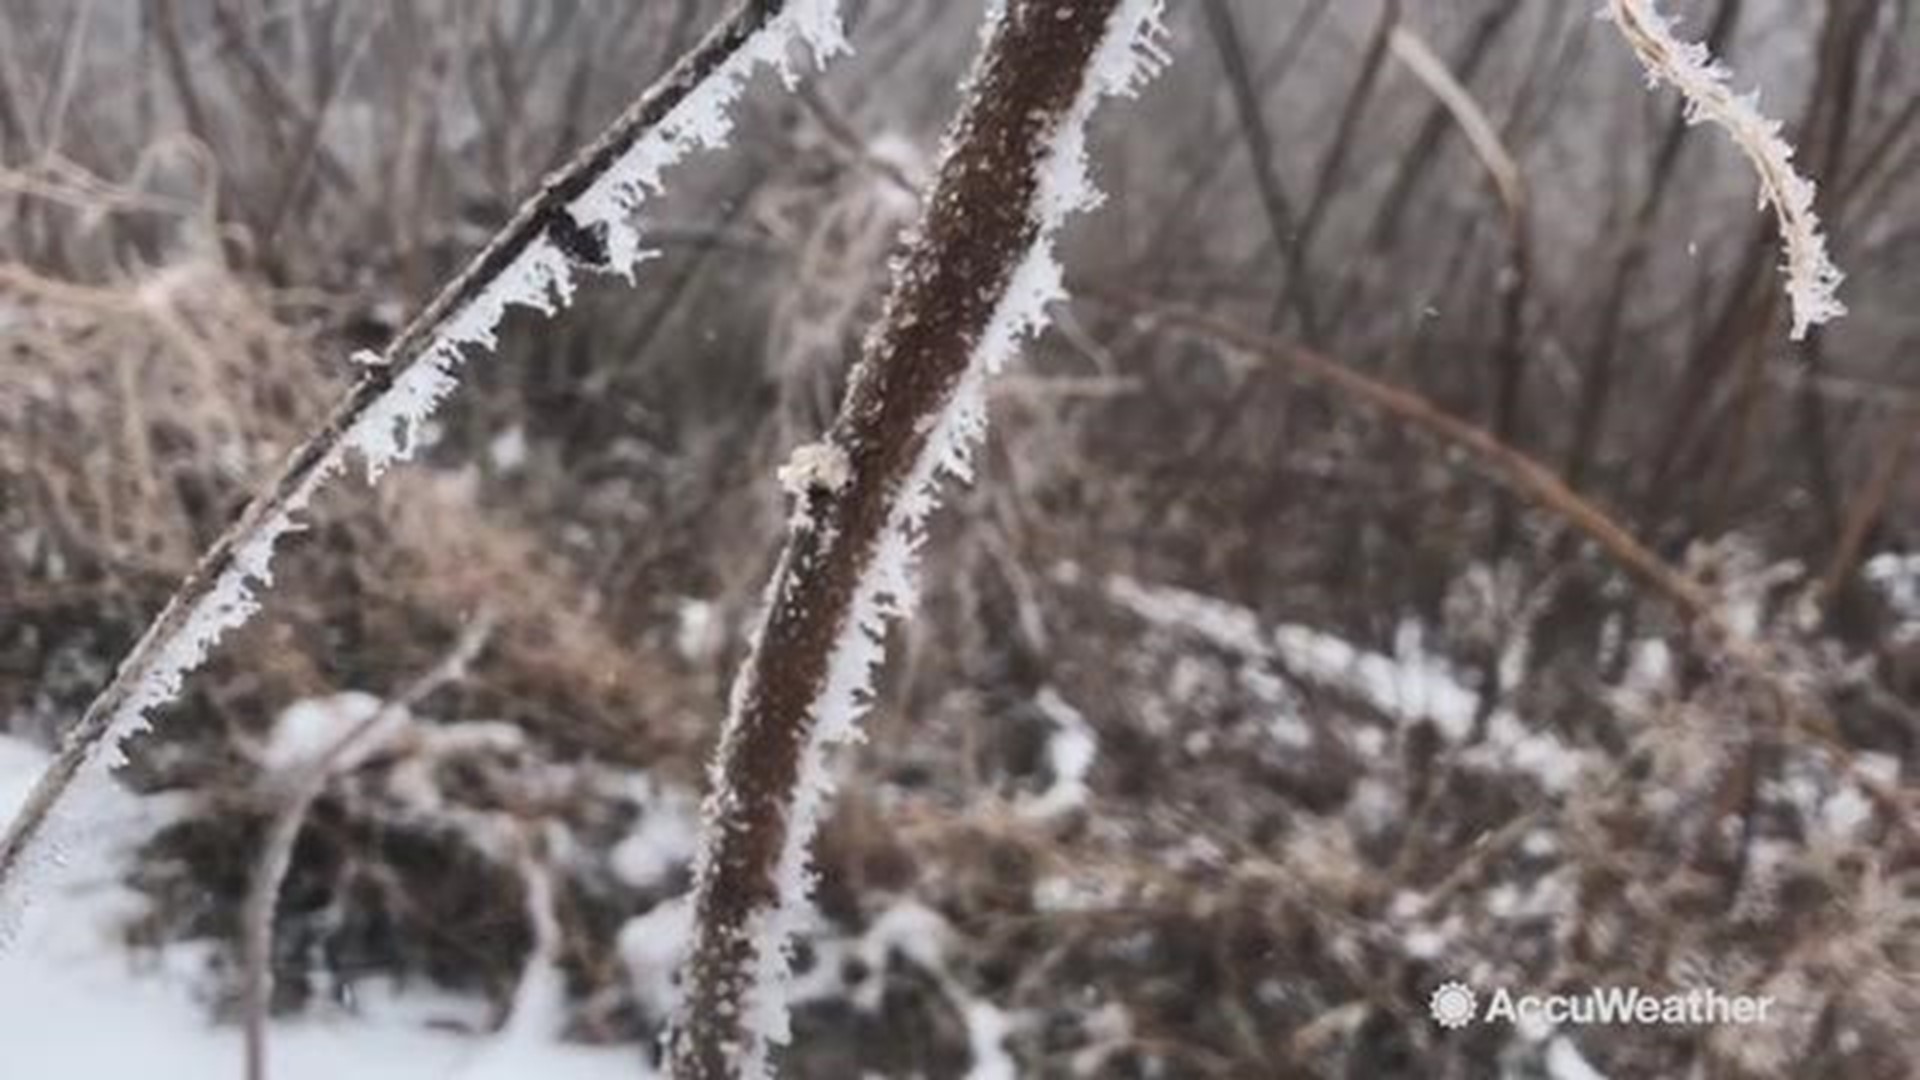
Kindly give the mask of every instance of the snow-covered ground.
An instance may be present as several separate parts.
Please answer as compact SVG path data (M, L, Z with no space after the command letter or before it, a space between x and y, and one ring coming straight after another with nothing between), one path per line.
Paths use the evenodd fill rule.
M119 858L76 872L58 895L37 897L11 946L0 954L0 1074L10 1080L102 1080L137 1076L144 1080L198 1080L242 1074L240 1028L212 1023L202 994L204 965L198 949L176 946L158 953L131 951L120 942L119 930L137 899L118 882ZM473 1028L479 1021L479 1004L445 996L364 993L353 1015L307 1016L275 1023L271 1029L269 1075L275 1080L401 1080L500 1080L533 1076L545 1080L634 1080L648 1075L637 1049L566 1046L517 1026L504 1035L465 1035L448 1027ZM166 818L166 803L117 792L100 821L118 855ZM46 757L44 753L0 735L0 821L11 816Z

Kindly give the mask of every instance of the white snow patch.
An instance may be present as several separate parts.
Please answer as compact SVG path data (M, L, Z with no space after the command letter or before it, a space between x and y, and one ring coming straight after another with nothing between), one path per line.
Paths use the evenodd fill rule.
M1350 693L1389 715L1406 718L1427 717L1450 740L1458 742L1470 733L1480 702L1478 694L1458 684L1444 660L1425 651L1422 627L1410 620L1402 623L1395 638L1396 655L1389 656L1360 649L1339 637L1302 626L1282 624L1272 634L1282 665L1300 676Z
M662 902L644 914L629 920L622 927L618 936L618 952L628 971L638 1003L654 1018L663 1019L672 1015L680 1000L675 975L691 943L693 930L692 902L683 897Z
M697 848L698 811L690 799L662 793L646 800L643 815L634 830L616 845L610 855L611 870L624 884L641 889L656 886L675 869L691 862Z
M1367 835L1378 835L1386 832L1388 828L1402 821L1402 799L1395 789L1377 777L1367 776L1358 781L1344 811L1360 833Z
M944 975L946 954L953 944L953 930L939 913L915 900L901 900L892 904L872 920L857 948L865 968L875 976L864 980L853 999L858 1007L870 1011L879 1009L885 980L879 976L886 971L890 956L898 953L931 974Z
M1424 628L1415 620L1404 620L1396 630L1393 654L1370 651L1326 631L1288 623L1264 633L1257 615L1243 607L1169 586L1147 585L1117 574L1107 580L1110 597L1148 622L1192 634L1227 652L1276 664L1300 678L1345 693L1398 722L1429 719L1447 740L1458 743L1470 737L1482 704L1480 694L1464 685L1449 662L1426 648ZM1508 710L1495 708L1487 718L1485 739L1465 756L1487 766L1530 774L1548 791L1563 794L1595 759L1593 752L1571 747L1549 733L1533 731ZM1377 746L1378 734L1367 741Z
M1088 912L1106 910L1112 907L1119 897L1118 889L1093 879L1079 880L1063 875L1049 875L1036 880L1032 888L1032 903L1036 909L1046 912Z
M261 765L269 771L278 772L316 765L358 730L378 717L380 730L369 730L346 746L334 767L341 771L349 770L375 752L385 741L411 724L411 718L403 707L392 706L370 693L347 691L324 697L300 700L284 709L273 726L261 755Z
M1150 586L1125 576L1116 575L1108 579L1107 588L1112 598L1148 622L1188 632L1227 652L1248 657L1270 657L1274 650L1262 629L1260 619L1247 608L1181 589L1157 585Z
M134 796L112 786L99 808L97 845L106 855L58 881L58 894L31 908L13 949L0 957L0 1016L6 1017L5 1075L9 1077L140 1077L144 1080L194 1080L239 1074L242 1049L240 1028L210 1022L202 980L210 961L204 948L185 943L135 955L121 942L120 928L140 910L140 900L121 883L124 855L173 817L169 800ZM436 1021L480 1016L479 1003L433 995L388 996L376 982L356 994L357 1015L317 1013L272 1021L270 1075L276 1080L456 1080L534 1076L549 1080L649 1080L653 1072L636 1066L631 1048L564 1047L547 1038L517 1044L510 1067L499 1067L498 1040L453 1033ZM0 735L0 816L12 814L47 757L18 741Z
M1007 1013L992 1003L979 999L970 999L964 1003L963 1018L967 1031L971 1062L966 1080L1016 1080L1019 1074L1017 1064L1005 1047L1006 1038L1015 1031L1015 1025Z
M1011 1080L1018 1076L1017 1064L1005 1048L1005 1040L1016 1028L1015 1018L992 1003L969 993L952 973L946 961L956 942L955 932L945 918L931 908L912 900L898 900L874 919L857 947L866 969L874 974L861 985L855 999L856 1006L870 1011L879 1009L885 982L882 976L893 953L907 958L934 979L961 1014L967 1031L971 1061L966 1080Z
M528 444L524 427L516 424L500 432L488 445L488 457L495 468L502 472L510 472L518 469L526 462L528 455Z
M1514 769L1534 776L1546 790L1558 793L1569 790L1581 772L1592 760L1589 753L1571 748L1553 735L1529 730L1512 714L1501 709L1489 718L1487 737L1489 745L1498 749L1497 757Z
M1387 734L1377 727L1367 726L1349 733L1348 738L1355 750L1366 757L1378 757L1387 751Z
M1545 1064L1550 1080L1609 1080L1606 1076L1587 1061L1570 1039L1563 1035L1556 1035L1547 1044Z
M1097 756L1098 740L1094 729L1081 713L1051 687L1042 689L1036 699L1036 705L1054 725L1054 732L1047 745L1048 763L1054 779L1046 791L1022 803L1020 810L1023 815L1034 818L1049 818L1068 812L1084 804L1089 794L1086 778Z
M1402 948L1406 956L1420 960L1432 960L1441 956L1446 952L1450 944L1450 936L1438 928L1432 927L1415 927L1405 932L1402 938Z
M1560 843L1554 833L1546 829L1536 829L1529 832L1521 842L1520 849L1523 854L1531 858L1540 859L1551 857L1560 851Z
M528 858L522 865L528 919L534 930L534 946L513 997L511 1010L504 1028L476 1060L460 1071L458 1080L507 1080L541 1073L554 1042L564 1030L567 1011L565 979L561 966L562 932L558 921L552 872L544 861Z
M708 659L715 655L724 643L725 627L716 604L708 600L688 597L680 600L676 608L675 648L683 659L696 662Z
M1881 594L1899 621L1892 634L1901 643L1920 639L1920 555L1887 552L1875 555L1864 563L1863 575Z

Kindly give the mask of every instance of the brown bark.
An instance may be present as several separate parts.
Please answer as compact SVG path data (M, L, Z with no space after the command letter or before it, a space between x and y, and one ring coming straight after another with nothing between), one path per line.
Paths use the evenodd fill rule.
M757 925L783 902L779 872L789 836L808 751L820 728L816 710L843 636L864 631L848 625L893 515L928 447L933 422L947 409L1018 266L1040 233L1035 201L1048 148L1082 86L1118 0L1094 0L1073 4L1015 0L983 49L911 247L852 379L828 442L847 456L847 481L808 489L779 561L758 643L748 659L722 744L705 828L707 851L696 886L696 936L683 974L685 999L669 1049L670 1067L678 1080L715 1080L740 1076L758 1046L748 1011L762 949L783 948Z

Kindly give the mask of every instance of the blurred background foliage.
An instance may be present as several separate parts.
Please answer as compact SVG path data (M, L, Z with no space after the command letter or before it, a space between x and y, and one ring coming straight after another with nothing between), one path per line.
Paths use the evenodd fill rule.
M1717 132L1690 130L1589 5L1548 0L1194 0L1169 12L1175 63L1135 104L1102 115L1094 150L1106 205L1068 236L1071 305L997 389L982 476L939 520L923 616L903 634L823 845L818 990L802 1009L791 1076L964 1074L968 1000L1017 1016L1008 1049L1032 1076L1536 1076L1573 1050L1610 1075L1908 1077L1920 994L1910 797L1920 720L1914 444L1920 255L1920 25L1905 0L1704 0L1670 5L1781 118L1819 192L1851 315L1789 343L1771 220L1755 211L1752 175ZM856 55L789 95L759 84L729 150L683 168L647 215L659 252L633 287L606 281L557 322L514 321L498 355L473 365L421 466L339 491L288 549L268 606L139 749L132 779L190 802L133 870L152 908L128 933L136 947L211 938L215 1010L230 995L239 903L267 813L259 747L286 708L352 691L397 696L484 613L496 626L478 663L418 708L451 726L502 721L525 736L429 755L423 781L390 755L341 778L317 803L279 907L279 1008L351 1008L357 980L428 979L507 1004L530 943L520 877L415 798L539 824L554 841L575 1038L649 1039L661 1020L644 961L615 942L685 886L684 843L636 869L630 839L691 805L784 512L772 470L826 424L955 99L979 4L849 3ZM0 724L30 739L54 739L248 494L353 378L352 351L383 342L553 168L712 23L718 3L158 0L139 4L7 0L0 39ZM1142 318L1155 306L1194 308L1405 387L1544 463L1711 592L1831 723L1834 746L1808 738L1564 521L1501 491L1454 451L1330 392ZM1426 993L1450 976L1547 989L1607 982L1780 993L1792 1019L1763 1031L1440 1032L1425 1020ZM1447 111L1388 48L1395 27L1419 36L1467 88L1519 168L1519 193L1497 187ZM958 943L939 965L912 950L853 948L906 900L938 912Z

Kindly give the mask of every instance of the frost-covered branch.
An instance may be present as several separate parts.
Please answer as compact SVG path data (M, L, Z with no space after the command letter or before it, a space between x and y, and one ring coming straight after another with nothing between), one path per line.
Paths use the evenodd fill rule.
M943 472L968 477L972 447L984 430L985 381L1043 321L1047 303L1063 293L1052 242L1064 218L1096 197L1085 174L1085 122L1100 98L1128 92L1157 65L1158 0L1015 0L992 6L985 44L969 80L919 225L851 380L838 418L822 443L799 451L780 479L794 493L795 511L754 647L740 674L715 764L695 882L696 935L683 972L683 1000L667 1054L679 1080L765 1076L771 1045L785 1041L789 938L809 902L808 847L829 791L824 756L829 745L855 738L888 621L910 610L916 591L915 562Z
M1652 0L1609 0L1607 13L1645 67L1650 85L1670 84L1686 99L1688 122L1710 121L1722 127L1752 164L1761 185L1762 208L1771 205L1776 215L1786 256L1785 271L1792 308L1792 337L1800 340L1811 326L1843 316L1847 310L1835 294L1845 275L1832 263L1814 206L1815 185L1792 168L1793 147L1780 135L1781 124L1758 111L1756 94L1737 95L1728 87L1729 70L1715 59L1704 44L1682 40Z
M171 701L220 639L259 610L257 589L271 582L270 563L278 538L296 529L314 494L359 455L371 480L415 451L419 427L456 385L458 370L472 352L488 351L509 305L553 313L568 303L579 270L629 275L646 256L633 218L636 208L662 185L662 173L694 151L723 144L730 130L729 109L759 67L775 66L792 81L791 50L803 43L818 60L844 50L836 0L746 0L565 167L555 172L494 238L379 355L361 354L367 372L312 436L296 448L273 480L200 560L71 732L0 841L0 945L27 896L30 871L71 858L68 847L85 838L85 811L75 789L105 782L127 739L147 728L150 711Z

